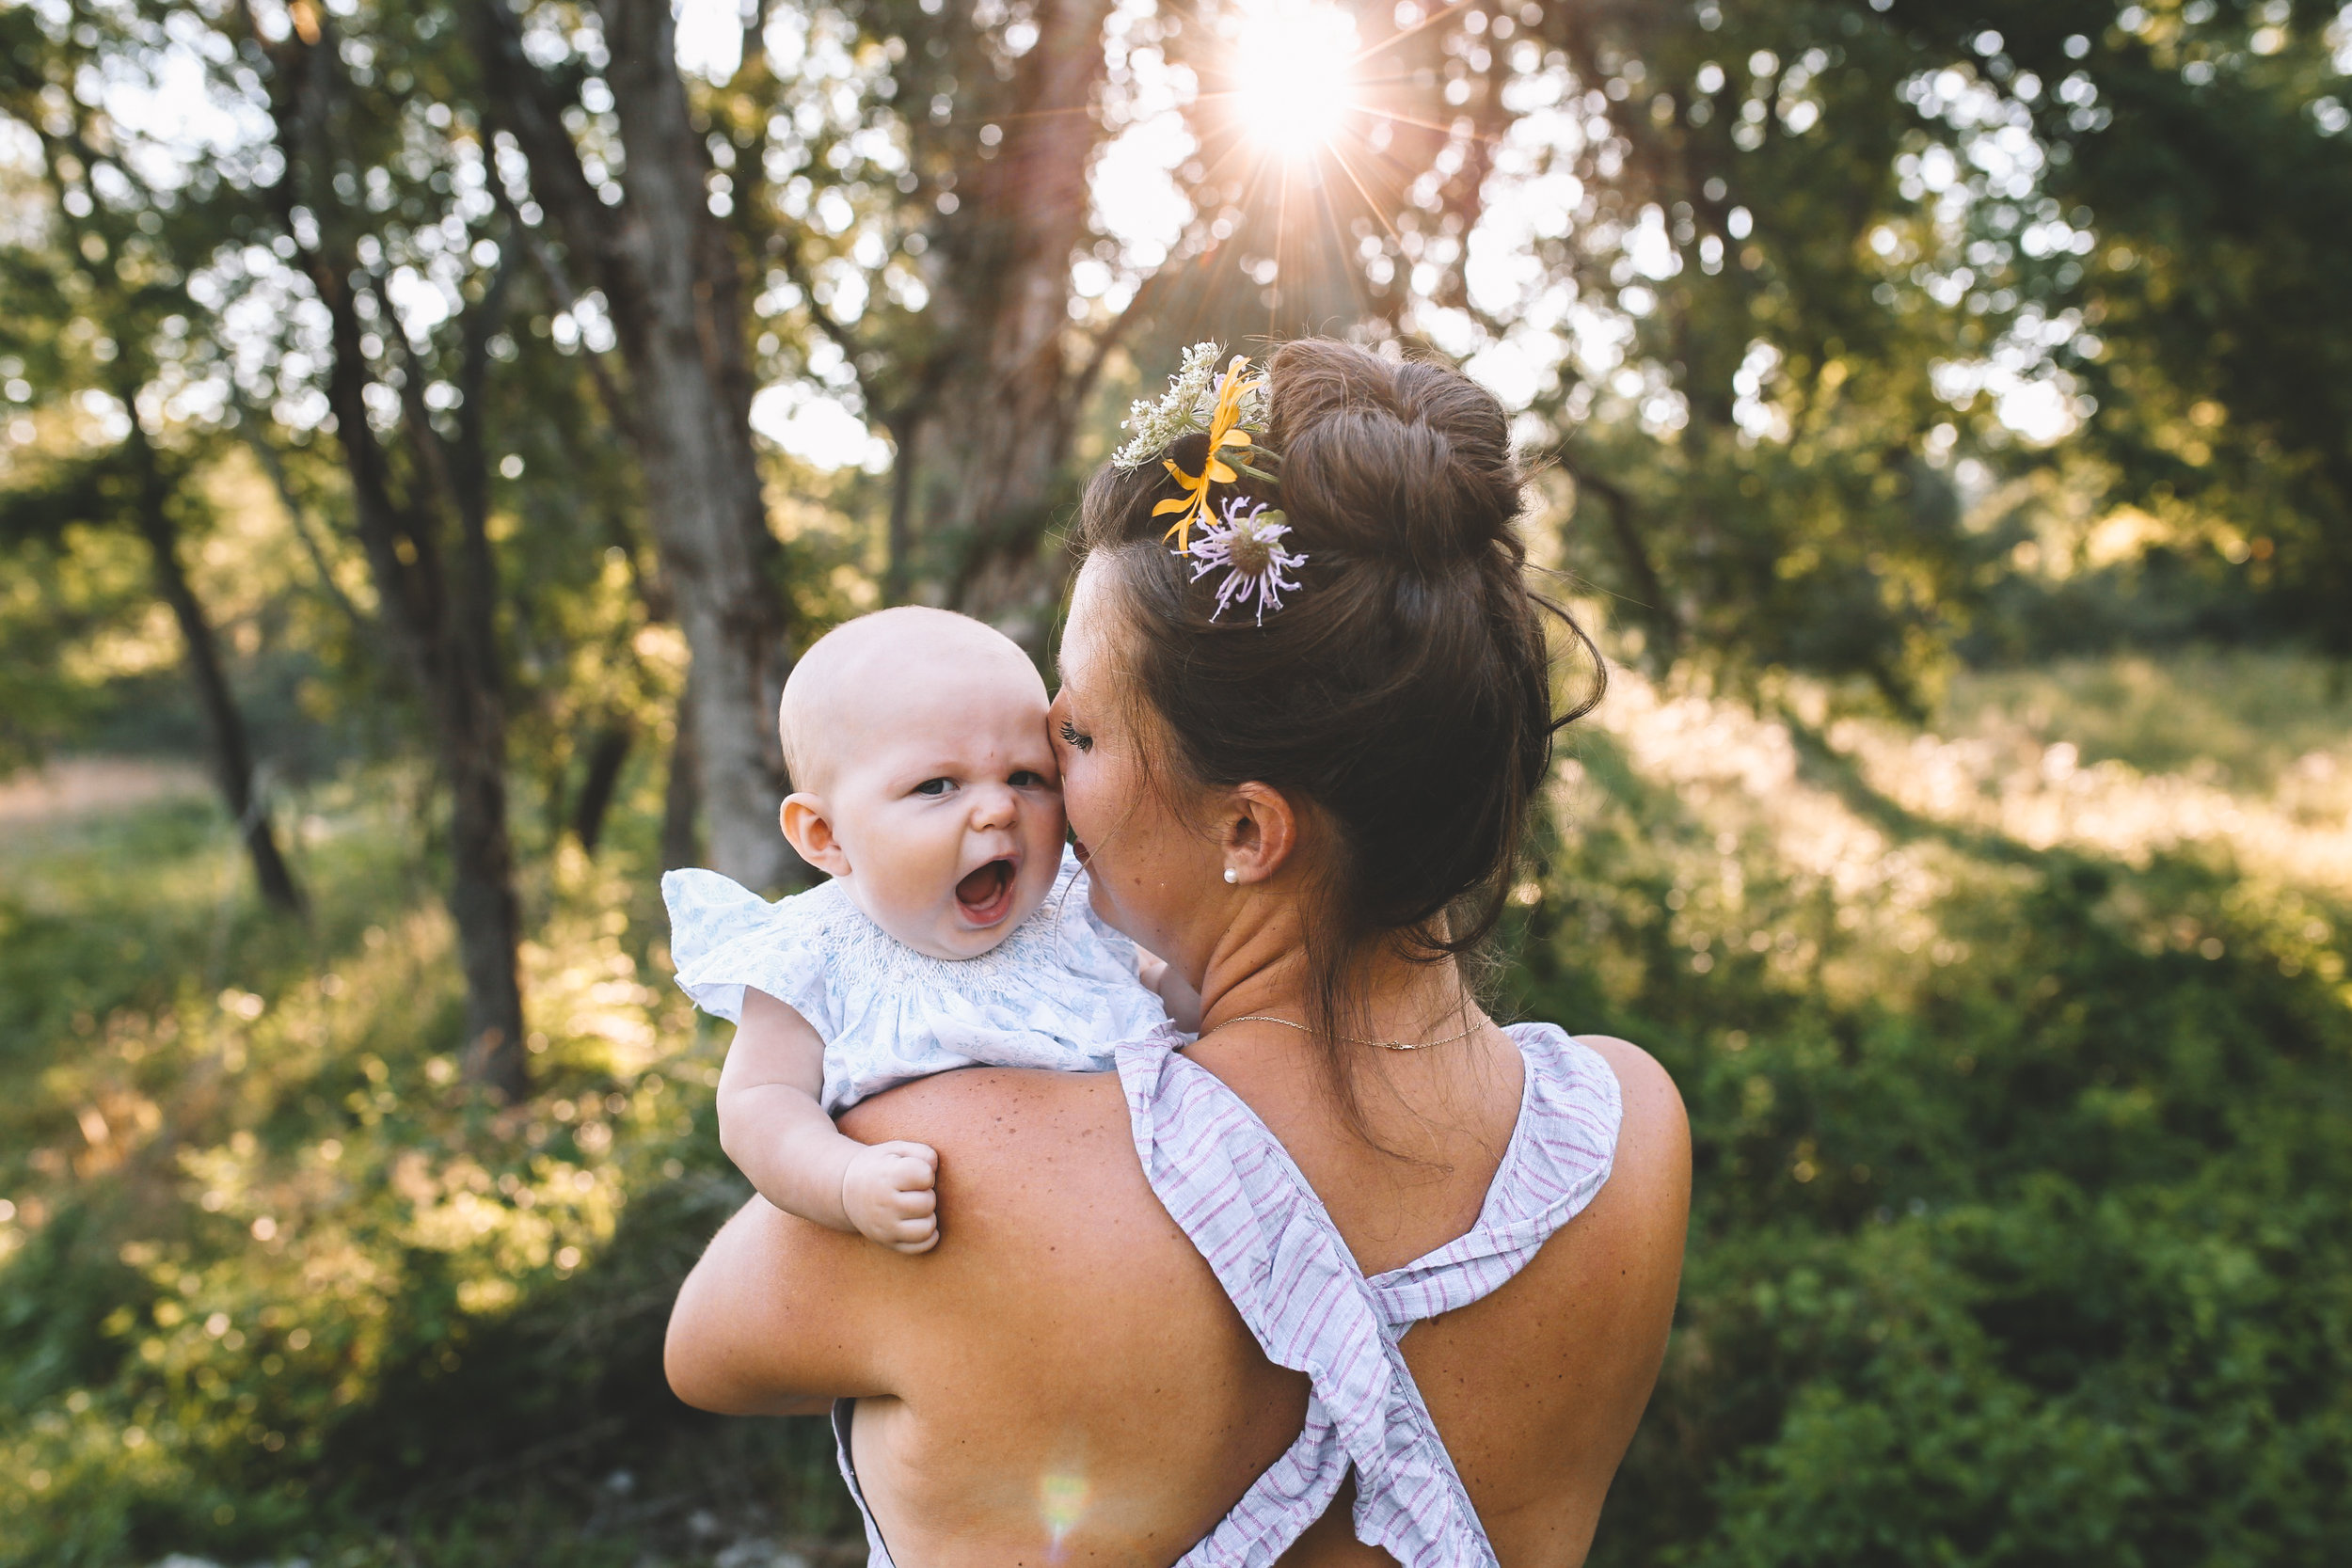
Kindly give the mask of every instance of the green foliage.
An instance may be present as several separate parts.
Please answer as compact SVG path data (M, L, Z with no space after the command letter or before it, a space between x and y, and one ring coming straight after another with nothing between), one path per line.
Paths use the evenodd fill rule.
M1821 735L1689 697L1617 721L1587 748L1572 828L1530 919L1528 1011L1643 1040L1676 1072L1697 1134L1697 1196L1680 1318L1661 1388L1602 1523L1596 1561L1734 1564L2313 1561L2351 1527L2352 1232L2337 1196L2352 1180L2352 988L2344 984L2343 822L2345 707L2312 666L2249 658L2103 665L1961 688L1958 737L1939 744L1847 721ZM2159 847L2190 799L2184 782L2123 760L2235 781L2239 823ZM2273 740L2261 713L2209 728L2214 749L2192 762L2198 718L2265 705L2295 727ZM2002 829L2038 822L2044 804L2073 816L2038 847Z
M2352 535L2352 422L2341 263L2352 205L2352 144L2342 133L2343 20L2312 4L1924 3L1723 4L1565 11L1567 58L1613 135L1557 137L1538 166L1575 175L1581 200L1565 235L1534 225L1546 284L1563 277L1620 310L1621 340L1579 342L1534 404L1580 484L1570 563L1629 602L1629 619L1716 666L1867 675L1900 703L1927 692L1951 641L2005 607L1987 596L2013 584L2048 586L2004 554L2054 512L2144 509L2159 569L2113 573L2099 595L2072 591L2035 627L2070 645L2167 644L2184 618L2202 636L2296 635L2342 651ZM1969 515L1969 478L2058 481L2024 520ZM1543 338L1500 310L1469 341L1518 341L1540 360ZM2117 613L2116 598L2173 606L2171 617Z
M427 866L406 862L401 789L327 789L307 801L304 874L320 892L308 931L268 919L243 891L234 847L210 812L181 802L9 847L0 922L0 1182L13 1221L0 1227L0 1562L98 1563L195 1546L227 1557L343 1547L359 1562L427 1544L434 1561L504 1561L568 1534L680 1528L686 1501L787 1531L838 1526L820 1433L698 1421L670 1399L660 1376L660 1337L677 1278L745 1190L718 1156L708 1114L717 1056L663 977L641 842L619 871L568 857L542 898L547 945L531 950L539 1097L496 1116L455 1075L457 986ZM572 1505L581 1484L602 1489L593 1518ZM643 1470L655 1508L635 1497L624 1465Z
M1100 36L1002 7L779 6L731 79L690 84L751 316L739 324L761 383L864 414L909 467L887 477L764 453L788 599L804 632L1024 544L1173 343L1267 327L1520 353L1516 429L1551 466L1536 550L1618 601L1617 649L1639 661L1580 755L1511 984L1529 1010L1653 1045L1692 1102L1701 1174L1681 1332L1598 1544L1602 1562L2302 1562L2345 1536L2352 1307L2344 950L2352 768L2343 671L2274 650L2345 646L2352 538L2344 18L2315 0L1458 6L1427 28L1363 10L1380 125L1310 166L1260 160L1216 89L1152 120L1175 71L1214 84L1234 41L1214 13L1122 10ZM332 1553L355 1564L707 1557L728 1533L837 1532L848 1519L813 1425L696 1420L659 1383L661 1317L692 1248L741 1190L708 1135L710 1040L666 985L652 875L686 650L627 436L642 406L598 306L507 148L463 21L439 0L287 8L98 0L0 9L0 773L67 746L192 750L196 726L130 504L151 472L271 764L315 908L299 927L250 905L219 810L179 797L115 818L8 820L0 893L0 1563ZM321 277L350 290L392 492L414 502L456 461L482 487L535 1086L498 1113L455 1080L460 984L437 895L449 871L417 699L397 679L335 434ZM516 14L602 199L628 182L599 8L532 2ZM1080 188L1129 132L1170 137L1164 233L1116 232ZM295 161L262 130L304 25L326 29L322 147ZM202 84L246 129L214 146L116 116ZM601 860L578 852L581 797L618 778ZM2002 409L2022 386L2062 414L2032 439ZM1077 83L1092 112L1027 113L1045 80ZM2049 655L2161 648L2054 670Z

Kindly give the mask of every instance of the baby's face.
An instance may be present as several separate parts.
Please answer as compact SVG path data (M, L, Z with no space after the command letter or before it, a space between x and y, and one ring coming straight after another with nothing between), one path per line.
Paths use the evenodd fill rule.
M821 794L827 821L850 865L844 879L858 905L889 934L919 951L948 960L974 958L1002 942L1047 896L1057 876L1065 827L1057 761L1047 736L1043 688L1028 671L946 664L843 706L854 733L834 736L842 759Z

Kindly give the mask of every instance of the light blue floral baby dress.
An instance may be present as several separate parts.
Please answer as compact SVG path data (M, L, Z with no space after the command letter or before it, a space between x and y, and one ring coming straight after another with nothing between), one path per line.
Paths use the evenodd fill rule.
M832 1115L901 1083L969 1066L994 1066L1096 1072L1115 1067L1115 1044L1148 1033L1168 1022L1161 1003L1136 978L1135 945L1091 911L1084 871L1067 848L1053 892L1001 944L974 958L949 961L920 953L889 936L857 906L842 884L832 881L771 904L726 877L706 870L673 870L662 878L678 985L707 1012L739 1022L745 988L755 989L796 1008L825 1042L822 1105Z

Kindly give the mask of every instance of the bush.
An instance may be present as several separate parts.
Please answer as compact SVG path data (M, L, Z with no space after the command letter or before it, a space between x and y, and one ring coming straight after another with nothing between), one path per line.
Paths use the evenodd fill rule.
M1599 1530L1596 1563L2307 1563L2352 1529L2352 990L2343 983L2341 884L2310 864L2314 889L2242 863L2227 834L2124 857L2085 851L2146 792L2179 793L2116 762L2087 774L1983 750L1934 817L1890 797L1934 793L1920 775L1949 760L1921 740L1845 725L1846 748L1712 705L1663 704L1588 750L1573 852L1560 855L1529 922L1530 1011L1643 1040L1673 1069L1691 1107L1698 1162L1690 1262L1665 1377ZM2076 826L2039 847L1966 821L2034 820L2032 793L2074 800ZM2278 800L2248 791L2239 828L2258 841ZM2073 672L2043 695L2111 682L2106 668Z
M528 949L537 1094L529 1104L493 1114L457 1078L458 998L446 923L431 888L385 851L402 840L388 796L343 793L312 816L306 869L319 904L307 932L246 909L233 846L205 811L183 805L78 832L17 867L0 919L8 1040L6 1191L22 1194L0 1234L0 1562L97 1563L193 1549L223 1557L402 1553L432 1541L434 1561L508 1560L562 1540L628 1557L688 1520L829 1531L841 1523L823 1434L700 1418L675 1402L661 1381L659 1344L676 1283L719 1221L749 1194L719 1157L710 1120L719 1044L695 1027L646 919L659 909L651 879L567 858L543 890L542 942Z

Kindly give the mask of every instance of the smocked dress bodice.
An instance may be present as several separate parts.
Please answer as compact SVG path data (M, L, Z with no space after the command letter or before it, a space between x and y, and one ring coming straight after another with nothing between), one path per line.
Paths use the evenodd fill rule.
M1067 850L1052 894L997 946L971 959L942 959L919 952L890 936L857 906L843 884L834 880L772 903L714 871L676 869L662 878L677 982L703 1010L739 1023L745 989L755 989L796 1008L825 1042L822 1104L833 1115L898 1084L971 1065L1105 1071L1114 1065L1115 1043L1166 1024L1165 1008L1137 980L1136 946L1092 912L1084 870Z

